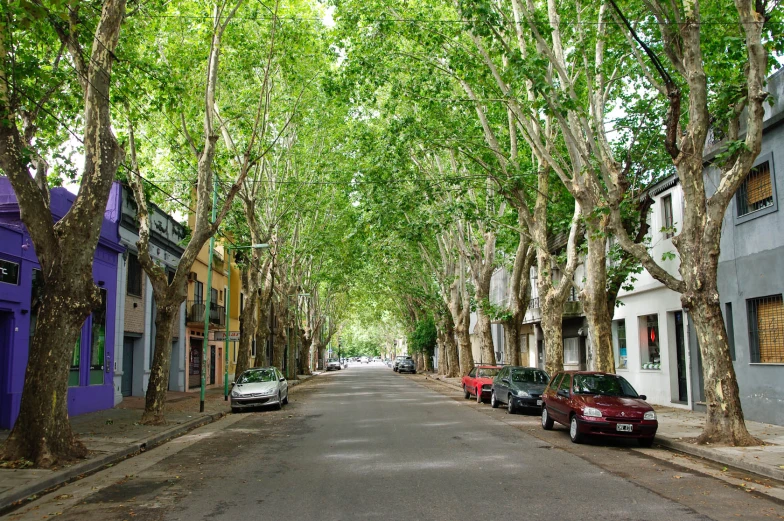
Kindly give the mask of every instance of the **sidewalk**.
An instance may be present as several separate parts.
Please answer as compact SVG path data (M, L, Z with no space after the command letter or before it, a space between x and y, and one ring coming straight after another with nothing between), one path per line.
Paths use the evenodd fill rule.
M224 400L224 389L207 389L205 400L205 413L199 413L200 396L198 392L171 392L167 394L166 416L168 424L164 426L145 426L139 424L144 407L144 397L127 397L115 408L77 416L71 419L71 425L76 435L86 446L90 452L87 459L51 469L12 469L0 468L0 515L17 503L34 498L47 490L73 480L79 479L106 466L154 447L203 425L216 421L226 415L230 410L229 402ZM297 380L288 382L292 388L312 377L300 374ZM0 443L8 436L9 431L0 431Z
M680 452L692 455L724 465L778 480L784 482L784 426L746 421L747 427L751 434L762 440L766 445L755 447L738 447L703 445L697 445L692 441L701 433L705 418L704 413L664 406L654 405L659 423L655 444ZM457 389L461 389L461 378L447 378L432 374L426 374L427 378L440 381Z

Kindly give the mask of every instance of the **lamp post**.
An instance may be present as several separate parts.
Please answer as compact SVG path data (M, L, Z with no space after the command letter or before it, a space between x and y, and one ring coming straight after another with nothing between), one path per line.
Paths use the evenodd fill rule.
M292 380L296 375L296 368L292 368L289 358L290 357L291 349L290 345L291 343L291 327L289 324L289 331L287 335L287 341L286 354L284 360L287 366L287 377ZM290 310L290 296L303 297L310 297L310 293L299 293L295 295L286 295L287 305L287 310Z
M224 368L224 400L228 402L229 386L228 379L229 357L230 312L230 306L231 302L230 298L231 288L231 254L232 250L247 249L265 249L271 246L268 244L256 244L244 246L229 246L227 249L227 267L228 265L227 276L226 307L224 350L225 359Z

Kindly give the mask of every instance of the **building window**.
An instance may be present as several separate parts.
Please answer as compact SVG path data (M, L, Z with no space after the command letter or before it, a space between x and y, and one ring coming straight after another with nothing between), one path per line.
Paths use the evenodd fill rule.
M741 217L756 211L773 206L774 202L773 191L773 187L771 175L770 161L765 161L751 169L747 177L736 193L737 209L737 216Z
M749 335L752 363L784 363L784 304L782 300L782 294L747 300Z
M127 265L127 294L139 297L142 297L142 268L137 256L129 253Z
M663 232L664 238L672 238L675 234L673 217L672 200L671 195L666 195L661 199L663 222Z
M658 320L658 315L654 314L640 317L640 333L645 336L640 340L640 348L641 368L649 370L657 370L661 368L660 348L660 334Z
M626 369L628 360L627 353L626 331L625 324L625 320L614 321L614 339L616 359L617 368L622 369Z
M104 385L104 367L105 357L106 335L107 301L107 293L105 289L100 289L101 299L101 305L93 311L92 317L90 362L89 385Z
M579 364L579 337L571 337L563 339L564 349L564 364L573 365Z
M203 283L199 281L194 281L194 301L197 303L203 303L204 299L204 287Z
M254 338L252 341L252 346L251 357L255 358L257 355L257 348L256 341Z
M725 315L726 331L728 338L728 342L731 358L734 362L736 359L735 345L734 330L734 323L732 311L732 303L725 303Z

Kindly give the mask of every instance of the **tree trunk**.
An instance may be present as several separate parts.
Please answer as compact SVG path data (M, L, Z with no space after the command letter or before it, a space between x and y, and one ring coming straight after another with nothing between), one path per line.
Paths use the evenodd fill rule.
M562 326L563 303L558 304L557 299L549 298L540 299L541 313L541 326L543 331L545 343L545 367L547 372L552 375L564 369Z
M267 348L270 331L268 323L268 316L265 309L260 305L261 310L257 326L256 338L257 352L253 367L266 367L270 365L267 354Z
M437 374L440 375L445 375L448 371L448 365L445 354L444 335L443 330L439 327L437 334L437 361L438 359Z
M481 306L477 306L476 311L477 320L474 331L474 335L478 337L480 345L480 363L486 364L495 365L496 361L491 328L491 320L488 314ZM477 299L484 299L488 298L486 293L480 294L477 290Z
M47 468L58 462L85 457L88 451L74 436L67 413L68 376L75 345L81 333L82 326L90 311L86 295L76 292L85 288L68 288L66 280L53 281L44 285L44 293L30 350L19 416L5 444L2 456L6 460L28 459L40 467Z
M155 347L150 370L150 376L145 399L145 409L140 422L145 425L165 425L164 410L168 388L171 362L172 334L172 329L179 316L179 310L181 302L165 302L156 301L155 333Z
M587 220L588 252L585 266L586 272L586 280L581 295L584 311L590 330L593 355L593 370L610 373L615 373L615 366L611 324L613 319L608 306L607 280L606 227L593 218Z
M297 379L297 353L299 348L298 345L298 336L296 333L296 326L289 322L286 326L287 344L286 348L287 358L286 366L287 372L286 377L291 380Z
M466 376L474 366L470 335L469 330L469 321L470 315L466 312L459 322L455 328L457 336L457 341L459 352L459 367L460 373L458 376Z
M299 368L297 374L310 375L310 353L311 341L307 336L305 330L299 330L300 334L298 335L299 343L299 362L298 366Z
M504 338L505 342L504 343L506 351L505 363L513 366L517 366L521 365L520 346L520 327L517 323L522 321L513 316L512 317L503 321Z
M459 363L459 357L460 357L457 343L455 339L455 331L450 319L449 323L450 327L445 330L444 339L444 345L446 356L447 366L446 377L457 377L461 375L461 371Z
M251 364L252 350L252 345L257 333L258 325L258 307L259 303L258 292L258 274L253 271L251 266L241 272L241 291L244 296L244 305L240 315L240 337L238 345L237 361L235 367L235 379L243 372L249 368ZM257 357L258 355L258 344L257 346Z
M273 337L273 354L272 365L283 371L284 362L284 358L286 351L286 342L287 340L285 327L286 327L285 323L280 314L280 309L278 309L275 318L275 331Z

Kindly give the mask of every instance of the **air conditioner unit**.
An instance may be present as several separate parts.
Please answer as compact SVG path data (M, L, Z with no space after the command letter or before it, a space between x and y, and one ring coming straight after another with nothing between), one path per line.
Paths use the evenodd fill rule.
M195 272L189 272L187 281L188 280L190 282L197 281L197 273Z

